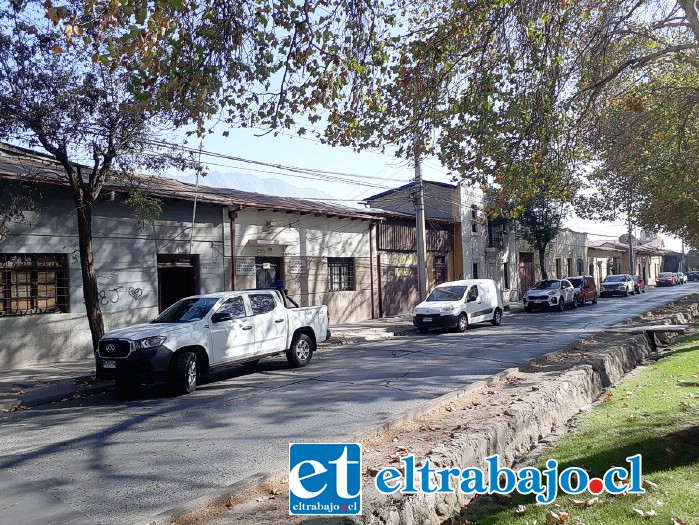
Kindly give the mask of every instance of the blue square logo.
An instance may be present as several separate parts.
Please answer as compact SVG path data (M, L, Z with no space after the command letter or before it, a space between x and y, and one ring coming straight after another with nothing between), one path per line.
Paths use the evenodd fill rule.
M307 443L299 444L289 444L289 514L294 515L356 515L361 514L362 473L361 464L361 444L351 443L323 443L319 444Z

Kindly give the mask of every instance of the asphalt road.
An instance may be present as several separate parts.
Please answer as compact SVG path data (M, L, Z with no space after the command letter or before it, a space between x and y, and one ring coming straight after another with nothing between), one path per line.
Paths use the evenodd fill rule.
M442 332L401 337L361 344L321 349L307 368L291 370L282 357L263 361L252 374L238 367L216 375L216 380L201 386L193 395L171 398L162 387L148 387L131 401L110 393L72 402L58 403L0 417L0 524L131 524L259 472L272 470L288 463L288 443L299 441L332 441L362 432L385 419L475 381L577 341L586 336L698 290L699 285L689 285L651 290L643 295L599 300L599 304L562 312L522 313L504 317L502 326L478 325L464 334Z

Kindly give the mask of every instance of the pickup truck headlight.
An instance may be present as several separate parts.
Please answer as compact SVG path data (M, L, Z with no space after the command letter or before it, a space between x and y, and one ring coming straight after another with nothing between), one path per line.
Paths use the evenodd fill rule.
M135 341L135 349L139 350L140 349L144 349L156 347L160 346L167 338L164 336L157 336L155 337L150 337Z

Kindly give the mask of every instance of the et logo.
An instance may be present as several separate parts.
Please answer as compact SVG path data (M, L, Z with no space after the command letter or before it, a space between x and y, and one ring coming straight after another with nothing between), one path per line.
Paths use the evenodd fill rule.
M353 443L297 443L289 445L289 514L294 515L361 515L361 490L362 486L361 451L361 444Z

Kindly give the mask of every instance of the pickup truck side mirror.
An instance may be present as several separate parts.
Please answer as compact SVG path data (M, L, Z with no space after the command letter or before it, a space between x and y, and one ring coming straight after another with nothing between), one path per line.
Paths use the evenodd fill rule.
M233 319L233 316L228 312L219 312L212 315L211 320L212 323L217 323L225 321L229 321Z

